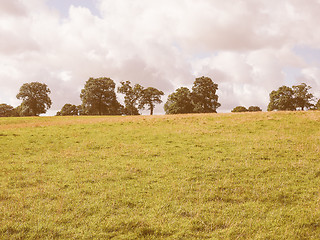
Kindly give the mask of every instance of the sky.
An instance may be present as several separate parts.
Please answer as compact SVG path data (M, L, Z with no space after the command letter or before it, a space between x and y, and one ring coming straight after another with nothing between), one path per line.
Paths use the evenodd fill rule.
M15 107L22 103L16 96L22 84L37 81L47 84L51 91L50 97L54 103L47 115L54 115L65 103L80 104L80 92L89 77L108 77L114 80L117 85L122 81L130 81L134 84L138 83L146 87L155 87L165 92L164 104L168 95L183 86L191 88L196 77L208 76L219 86L217 92L221 105L217 112L228 112L236 106L259 106L265 111L269 102L269 93L283 85L291 86L304 82L312 87L311 92L320 99L320 31L318 25L320 21L320 0L161 0L0 0L0 103L10 104ZM163 104L156 106L155 114L164 114Z

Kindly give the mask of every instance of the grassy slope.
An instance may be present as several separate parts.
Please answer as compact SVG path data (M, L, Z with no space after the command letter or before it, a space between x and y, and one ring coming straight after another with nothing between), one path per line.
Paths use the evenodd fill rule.
M320 197L319 193L320 167L320 112L293 112L289 113L257 113L140 117L78 117L0 118L0 233L0 239L66 239L70 238L79 239L181 239L320 239Z

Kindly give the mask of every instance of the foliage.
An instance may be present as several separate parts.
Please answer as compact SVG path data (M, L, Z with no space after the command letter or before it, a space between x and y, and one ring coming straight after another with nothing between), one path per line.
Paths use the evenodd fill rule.
M22 117L23 116L22 109L22 104L20 105L15 108L14 107L15 116L18 117Z
M57 116L75 116L79 115L79 110L78 106L70 104L66 104L62 107L61 111L57 112Z
M192 90L192 102L194 106L194 112L199 113L216 113L216 109L222 105L218 102L218 94L217 96L216 92L218 89L218 84L215 84L209 77L205 77L203 76L201 77L196 79L193 85Z
M315 109L318 110L320 110L320 98L315 105Z
M230 111L232 112L246 112L249 110L247 109L243 106L239 106L235 107L235 108Z
M177 114L192 113L194 108L193 103L192 105L191 93L189 89L185 87L181 87L181 88L176 89L176 91L168 96L167 102L165 103L164 108L166 114Z
M320 179L319 145L320 113L316 111L304 112L272 112L257 114L216 114L116 117L85 116L85 117L0 118L0 239L240 239L320 239L319 183Z
M10 117L14 115L14 109L11 105L5 104L0 104L0 117Z
M84 114L89 115L118 115L122 114L123 110L123 106L117 101L115 90L115 84L113 80L109 78L101 77L103 78L91 78L86 82L84 87L81 91L80 97L82 101L82 105L84 110Z
M300 108L301 110L308 109L314 105L311 102L314 98L313 94L309 93L309 90L312 88L304 83L302 83L302 84L291 87L293 88L293 92L295 103L296 108Z
M30 83L26 83L22 85L16 97L19 99L22 99L21 110L21 115L24 116L38 116L39 114L46 113L47 110L51 107L52 103L52 102L48 94L52 93L51 92L47 85L43 83L36 82L32 82Z
M120 82L121 86L119 87L118 88L118 92L124 94L125 94L124 100L125 106L125 107L124 111L126 115L139 115L138 107L139 103L140 100L142 96L143 88L141 85L137 84L135 84L133 88L131 85L131 82L129 81L125 81L127 82Z
M77 107L79 115L81 116L82 115L87 115L85 110L83 106L84 105L78 105Z
M259 107L257 106L250 106L248 109L249 112L258 112L263 110Z
M292 88L285 86L280 87L277 91L272 91L270 94L270 102L268 106L268 111L277 110L289 110L291 111L301 109L299 110L309 109L315 106L311 102L315 100L313 94L309 93L309 90L312 88L304 83L300 83L302 84L294 86Z
M165 94L161 91L157 89L152 87L148 87L148 88L142 90L141 101L140 99L139 108L141 109L145 109L145 105L147 105L148 108L146 109L150 110L150 115L153 115L154 108L156 103L158 103L158 104L162 103L161 96Z
M268 106L268 111L279 110L292 110L290 111L296 110L294 98L293 93L294 95L292 88L285 86L281 86L276 92L275 90L270 93L270 102Z
M209 113L216 112L216 109L222 105L218 101L218 95L215 93L218 89L218 85L213 82L209 77L201 77L196 79L194 83L192 89L192 93L187 87L182 87L178 89L173 93L168 96L168 99L164 107L166 114L191 113L195 112L196 113Z

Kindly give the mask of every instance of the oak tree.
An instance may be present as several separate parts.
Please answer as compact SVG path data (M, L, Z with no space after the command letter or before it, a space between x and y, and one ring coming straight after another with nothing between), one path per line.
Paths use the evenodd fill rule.
M199 113L216 113L216 109L222 105L218 102L218 94L217 96L216 92L218 89L218 84L214 83L211 79L212 78L202 76L202 77L196 79L193 85L192 90L192 102L194 106L194 112Z
M113 80L105 77L99 78L91 78L87 80L84 87L81 91L80 97L82 101L82 104L84 112L83 114L90 115L118 115L122 114L123 110L123 106L118 102L115 91L115 84Z
M57 112L57 116L75 116L79 115L79 110L78 106L70 104L66 104L62 107L61 111Z
M0 117L10 117L14 115L14 108L10 105L3 103L4 104L0 104Z
M300 108L301 110L308 109L313 106L315 106L310 102L314 100L314 96L308 91L312 88L304 83L299 84L301 85L297 85L292 87L293 91L294 101L296 108Z
M147 105L147 109L150 110L150 115L153 115L155 104L158 103L158 104L162 103L161 96L165 94L161 91L157 89L152 87L147 87L149 88L143 89L139 105L140 110L141 109L145 109L145 105Z
M43 83L36 82L32 82L30 83L26 83L22 85L16 97L19 99L22 99L21 110L21 114L24 116L38 116L39 114L46 113L47 110L51 107L52 103L51 99L50 99L49 95L51 92L47 85Z
M293 95L293 91L292 88L286 86L282 86L277 90L275 90L270 93L270 101L268 107L268 111L279 110L287 110L291 111L296 110L295 103Z
M125 105L124 112L127 115L139 115L139 109L138 111L139 106L139 102L142 96L143 88L141 85L137 84L135 84L132 88L131 83L130 81L122 82L124 81L120 82L121 86L119 87L118 88L118 92L123 94L125 95L124 100Z
M189 89L185 87L181 87L181 88L176 89L176 91L168 96L167 102L165 103L164 108L166 114L177 114L192 113L194 108L194 104L193 106L192 101L191 93Z

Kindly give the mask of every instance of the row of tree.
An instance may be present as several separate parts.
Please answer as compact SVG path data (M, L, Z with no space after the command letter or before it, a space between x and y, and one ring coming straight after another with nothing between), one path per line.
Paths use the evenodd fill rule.
M122 85L117 89L119 93L125 94L124 99L125 106L119 103L115 91L115 84L113 80L109 78L90 78L85 84L84 88L81 91L80 97L83 104L78 106L70 104L65 104L57 114L62 116L67 115L138 115L140 110L146 109L150 110L150 114L153 114L156 103L161 103L161 97L165 93L155 88L151 87L145 88L138 84L132 86L129 81L119 83Z
M62 116L67 115L140 115L139 111L146 109L150 111L151 116L154 112L155 104L162 103L161 97L165 93L155 88L151 87L145 88L139 84L131 85L131 81L120 82L120 86L117 88L117 92L124 95L124 106L119 103L115 90L115 83L112 79L103 77L104 78L90 78L85 84L81 92L80 96L82 104L77 106L69 103L65 104L57 114ZM167 114L187 113L200 113L215 112L220 105L216 91L219 87L210 78L206 77L196 78L191 92L186 88L178 88L175 93L170 94L167 102L165 105L165 110ZM47 85L39 82L24 83L18 92L17 98L22 100L21 105L16 108L6 104L0 104L0 116L37 116L47 111L51 107L52 102L49 96L51 92Z
M57 115L117 115L121 114L128 115L139 115L139 111L146 109L150 110L150 115L153 115L155 104L158 104L162 102L161 97L165 93L155 88L151 87L145 88L139 84L132 86L130 81L120 82L120 87L117 88L118 93L124 94L124 102L125 106L122 106L117 100L115 92L115 83L110 78L97 78L99 79L90 78L86 83L84 89L82 89L80 97L82 101L82 105L77 106L69 104L65 104L61 110ZM192 92L187 88L183 87L178 89L173 93L169 95L168 100L165 105L165 110L167 114L189 113L201 113L216 112L216 110L220 105L216 91L219 87L210 78L206 77L196 78L192 88Z
M268 106L268 111L279 110L290 111L299 110L316 109L320 109L320 100L316 103L315 97L308 91L312 88L304 83L299 84L301 85L297 85L290 87L286 86L282 86L277 90L272 91L270 94L270 102Z
M78 106L70 104L65 104L57 114L58 115L132 115L140 114L138 110L149 109L152 116L156 103L161 103L161 97L165 93L155 88L151 87L145 88L138 84L132 87L130 81L121 82L121 86L118 88L118 92L125 94L125 107L118 102L115 90L115 84L113 80L109 78L90 78L85 84L84 88L81 91L80 97L82 101L82 104ZM37 82L31 82L22 85L16 97L22 101L21 105L15 108L7 104L0 104L0 116L8 117L13 116L37 116L47 111L51 107L52 102L49 96L51 92L46 84Z
M139 115L140 110L149 109L151 116L154 111L155 105L162 102L161 97L165 94L161 91L152 87L145 88L139 84L132 86L130 81L121 82L116 91L124 95L124 106L118 102L115 90L115 84L112 79L103 77L104 78L90 78L85 84L81 92L80 96L82 104L77 106L69 103L64 105L57 115ZM216 92L219 86L208 77L195 78L191 91L185 87L179 88L169 95L164 107L166 114L203 113L214 113L221 105L218 101L218 96ZM21 105L15 108L6 104L0 104L0 116L4 117L15 116L37 116L47 111L51 107L52 102L49 96L51 92L47 85L39 82L31 82L22 85L16 97L22 101ZM316 103L314 96L309 91L311 87L302 82L302 84L290 87L284 86L270 93L270 102L268 106L268 111L279 110L295 110L320 109L320 100ZM248 109L242 106L237 106L231 112L247 112L262 111L258 106L250 106Z
M268 105L268 111L274 111L272 110L283 111L309 110L316 110L320 109L320 100L316 101L315 97L309 91L312 87L304 83L300 83L302 84L291 86L293 87L283 86L279 87L278 90L274 90L269 94L270 98L270 101ZM237 106L230 112L245 112L262 111L258 106L252 106L247 109L243 106Z
M251 106L247 109L246 107L242 106L238 106L236 107L230 111L233 112L258 112L263 110L260 107L256 106Z

